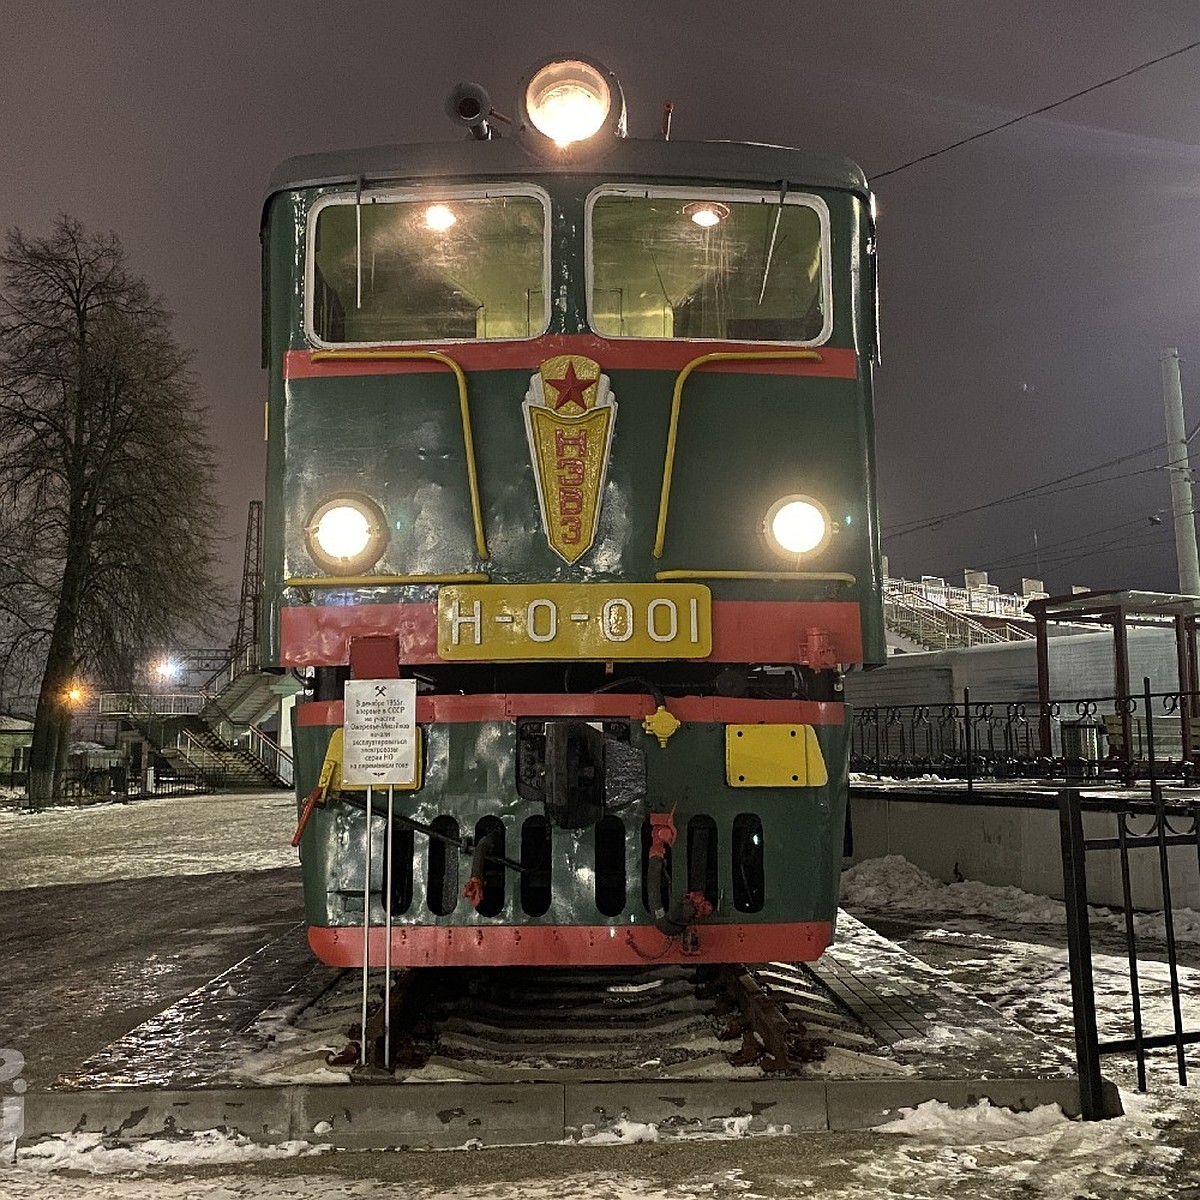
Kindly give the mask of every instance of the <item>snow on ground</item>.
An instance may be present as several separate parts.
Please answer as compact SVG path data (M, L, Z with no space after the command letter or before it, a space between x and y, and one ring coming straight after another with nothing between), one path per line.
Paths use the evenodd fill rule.
M1026 892L1016 887L991 885L969 880L947 884L933 878L901 856L891 855L864 861L848 869L842 876L841 903L851 910L861 909L882 914L897 910L907 913L956 913L997 918L1017 924L1050 924L1066 926L1066 909L1062 901ZM1175 938L1180 942L1200 943L1200 912L1185 908L1173 909ZM1135 915L1135 933L1139 938L1162 939L1166 933L1161 913L1139 913ZM1094 906L1090 911L1092 926L1124 931L1124 918L1119 912Z
M1020 1115L982 1105L958 1111L933 1102L909 1111L880 1132L765 1139L731 1138L728 1142L677 1145L658 1140L653 1126L629 1128L616 1145L605 1148L540 1146L467 1155L307 1155L304 1145L262 1150L215 1137L155 1149L101 1148L87 1138L55 1139L0 1173L3 1200L201 1200L402 1196L412 1200L792 1200L805 1195L850 1200L892 1195L917 1200L967 1196L975 1200L1136 1200L1200 1195L1200 1164L1193 1159L1200 1128L1200 1098L1170 1083L1170 1059L1156 1058L1149 1098L1129 1091L1132 1072L1127 1060L1106 1059L1104 1072L1122 1083L1126 1117L1098 1124L1069 1121L1053 1108ZM845 901L860 914L937 914L927 928L917 928L906 944L949 979L972 989L1028 1027L1070 1048L1071 1010L1060 903L1010 888L938 883L900 858L861 864L846 875ZM293 814L290 801L260 796L142 802L126 812L156 804L192 806L178 829L179 840L215 856L194 869L224 869L230 841L251 857L269 855L273 821L285 848ZM29 877L64 882L80 878L78 864L68 856L56 879L56 854L32 855L40 840L53 842L56 815L0 817L0 836L41 834L17 861ZM1103 1029L1115 1031L1128 1021L1127 971L1123 957L1096 955L1097 1000ZM104 816L88 831L88 852L102 829L123 854L132 842L134 856L150 873L179 848L156 850L149 831L142 850L117 818ZM1142 976L1148 1024L1168 1016L1164 964L1145 961ZM1200 972L1184 967L1185 1025L1199 1025ZM206 828L244 819L243 836L208 843ZM176 822L166 813L147 823L161 835L165 820L175 834ZM99 810L70 813L68 823L86 819ZM1013 925L1030 931L1014 938Z
M329 1154L311 1158L301 1144L259 1153L253 1161L245 1148L214 1137L204 1145L186 1145L155 1160L144 1158L130 1174L128 1151L112 1150L118 1171L97 1171L96 1149L77 1135L39 1161L23 1158L18 1168L0 1171L0 1192L9 1200L33 1200L34 1196L77 1200L256 1200L261 1197L313 1200L336 1196L365 1200L383 1195L421 1200L787 1200L811 1196L840 1200L893 1196L916 1200L969 1197L973 1200L1154 1200L1197 1194L1180 1186L1182 1150L1161 1140L1163 1110L1127 1096L1127 1117L1092 1125L1068 1120L1054 1107L1021 1114L980 1106L956 1111L936 1102L926 1103L874 1134L828 1134L766 1140L738 1138L720 1143L670 1145L657 1141L653 1126L638 1126L612 1148L523 1147L470 1154ZM202 1152L224 1164L214 1169L200 1165Z
M296 818L295 800L290 792L276 791L157 798L84 807L55 808L39 812L0 810L0 844L5 848L0 867L0 890L168 875L192 875L226 871L262 870L297 865L297 852L289 845Z

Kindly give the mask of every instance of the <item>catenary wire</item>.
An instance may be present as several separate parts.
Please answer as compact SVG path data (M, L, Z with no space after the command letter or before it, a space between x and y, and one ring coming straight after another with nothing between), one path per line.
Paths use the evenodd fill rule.
M1200 40L1141 63L1134 67L1055 101L1024 113L952 143L940 149L922 155L898 166L871 176L871 182L893 175L1019 123L1035 116L1040 115L1171 59L1199 48Z

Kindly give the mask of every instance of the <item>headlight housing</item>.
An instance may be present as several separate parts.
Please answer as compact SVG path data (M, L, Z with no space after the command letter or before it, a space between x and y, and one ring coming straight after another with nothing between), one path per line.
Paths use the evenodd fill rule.
M625 136L625 107L623 93L614 74L597 61L579 57L552 60L532 70L523 82L518 95L519 126L545 139L559 152L607 134L612 137Z
M382 555L387 539L386 519L380 507L367 496L347 495L329 499L314 509L304 529L307 550L314 561L333 575L349 575L364 572L375 564Z
M764 532L772 548L778 553L790 559L815 553L824 548L833 532L833 524L827 509L818 501L806 495L792 494L781 498L771 506L764 521Z

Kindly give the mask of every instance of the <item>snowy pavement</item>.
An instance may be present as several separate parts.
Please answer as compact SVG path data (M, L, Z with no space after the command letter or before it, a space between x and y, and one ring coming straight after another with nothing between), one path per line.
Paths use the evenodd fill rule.
M159 876L264 870L298 865L297 853L289 844L296 820L296 800L290 792L276 791L155 798L90 806L54 808L38 812L18 810L0 811L0 890Z
M268 1149L217 1134L128 1148L81 1133L22 1150L17 1165L0 1169L0 1195L6 1200L62 1197L66 1200L171 1200L403 1196L418 1200L728 1200L771 1200L814 1195L840 1200L882 1196L999 1200L1200 1197L1200 1100L1171 1083L1170 1060L1159 1056L1153 1069L1150 1097L1133 1094L1131 1064L1106 1059L1105 1073L1123 1083L1126 1117L1093 1125L1069 1121L1053 1109L1018 1115L985 1107L955 1111L927 1103L883 1131L715 1141L660 1142L654 1126L623 1125L617 1145L507 1147L470 1153L325 1153L299 1143ZM905 946L945 978L979 994L1064 1050L1072 1045L1061 907L1055 901L975 884L942 885L896 859L857 867L847 879L846 904L860 919L883 926L903 916ZM8 877L30 887L180 871L259 870L294 860L286 843L294 813L290 798L188 798L43 814L0 814ZM1118 1030L1126 1004L1123 960L1106 943L1097 957L1098 1000L1105 1029ZM1196 963L1185 967L1185 1024L1198 1025ZM1163 1006L1148 961L1149 1022L1160 1022ZM18 1096L11 1082L0 1082L8 1116ZM1200 1082L1200 1061L1193 1049L1188 1062Z

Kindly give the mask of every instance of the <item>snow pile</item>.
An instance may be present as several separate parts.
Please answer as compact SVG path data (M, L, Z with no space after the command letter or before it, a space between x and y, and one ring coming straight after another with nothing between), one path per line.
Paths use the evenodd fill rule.
M1164 1189L1163 1175L1180 1162L1184 1151L1160 1142L1157 1127L1173 1120L1171 1114L1156 1112L1144 1098L1122 1093L1126 1117L1102 1122L1071 1121L1053 1105L1020 1114L981 1103L972 1108L955 1109L934 1100L903 1112L901 1117L880 1128L880 1132L903 1135L903 1141L877 1159L853 1168L853 1176L894 1194L909 1194L908 1187L919 1188L918 1195L960 1195L1070 1197L1160 1197L1171 1193Z
M1066 911L1063 902L1024 891L1014 886L997 886L974 881L942 883L901 856L892 855L861 861L842 874L841 902L849 908L883 913L889 910L991 917L1017 924L1043 924L1066 925ZM1200 943L1200 912L1180 907L1173 911L1175 937L1179 942ZM1133 919L1138 938L1161 941L1166 939L1163 913L1137 913ZM1111 910L1092 906L1090 913L1094 924L1124 930L1124 916Z
M620 1119L607 1128L599 1131L594 1125L583 1125L579 1142L591 1145L633 1144L659 1141L659 1130L656 1124L638 1122L627 1119Z
M286 1141L273 1145L261 1145L242 1135L209 1130L181 1137L139 1139L135 1142L119 1142L98 1133L74 1133L50 1137L19 1150L18 1163L23 1168L50 1171L68 1170L104 1174L169 1166L229 1164L272 1158L289 1158L323 1153L328 1147L314 1146L304 1141Z
M993 1143L1046 1134L1070 1122L1057 1105L1044 1105L1024 1113L993 1106L984 1098L972 1107L955 1108L941 1101L930 1100L912 1109L901 1109L902 1115L892 1121L877 1127L877 1132L905 1135L948 1144L966 1144Z
M878 910L888 908L916 911L950 911L997 917L1018 923L1065 923L1065 906L1059 901L1025 892L1013 886L996 886L970 881L947 884L935 879L901 856L891 855L861 862L842 875L842 902L850 907Z

